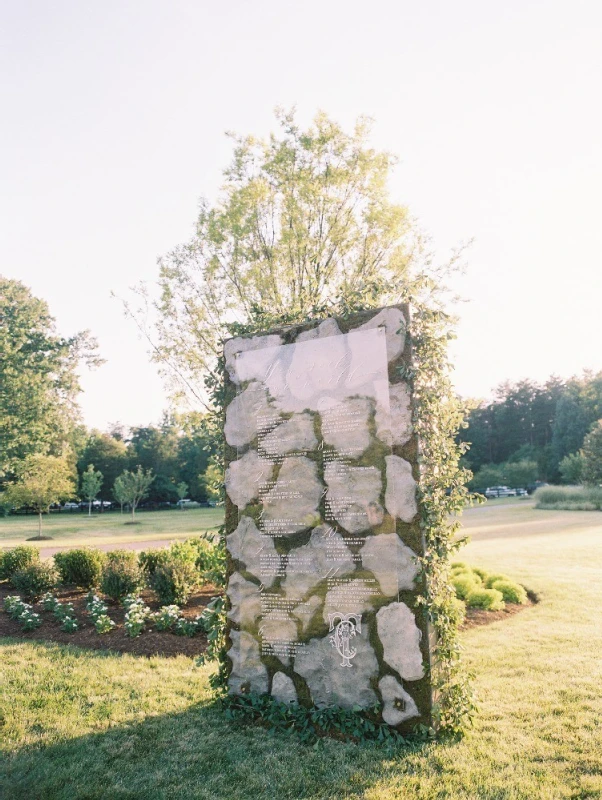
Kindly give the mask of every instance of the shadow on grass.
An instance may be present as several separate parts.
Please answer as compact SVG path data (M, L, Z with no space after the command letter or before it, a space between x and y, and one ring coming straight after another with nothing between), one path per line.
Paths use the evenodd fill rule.
M346 744L323 739L317 747L302 745L294 734L273 736L263 729L229 722L215 702L190 706L185 712L149 717L145 720L50 744L24 748L0 760L0 797L15 800L150 800L168 798L208 800L268 800L320 800L364 797L367 789L393 772L403 770L403 763L408 757L431 749L433 745L417 744L407 748Z

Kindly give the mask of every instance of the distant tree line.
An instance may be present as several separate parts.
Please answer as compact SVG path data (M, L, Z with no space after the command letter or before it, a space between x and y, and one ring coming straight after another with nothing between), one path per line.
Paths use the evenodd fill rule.
M553 483L579 483L595 474L594 464L599 425L598 421L602 419L602 372L595 373L587 371L581 376L564 381L554 376L542 384L527 380L512 383L506 382L498 387L491 402L475 403L468 416L468 425L460 434L461 441L470 443L470 448L465 457L465 463L474 473L472 484L475 489L503 483L515 487L533 485L537 481Z

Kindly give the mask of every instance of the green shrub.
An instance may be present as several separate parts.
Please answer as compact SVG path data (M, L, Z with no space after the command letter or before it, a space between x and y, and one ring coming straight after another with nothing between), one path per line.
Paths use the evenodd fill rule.
M137 555L134 551L122 550L107 552L107 558L103 568L101 580L101 591L110 598L116 601L128 595L136 592L143 583L143 575L138 564Z
M527 594L524 588L517 583L509 580L499 580L494 582L491 588L498 591L502 594L504 601L510 603L523 604L527 604Z
M471 571L480 578L484 584L488 577L488 573L484 570L480 568L475 567L471 567Z
M140 598L130 597L125 605L127 609L124 622L124 627L127 635L133 638L138 636L144 631L146 622L151 616L150 608L144 605Z
M469 569L470 569L466 563L462 562L452 562L451 567L452 571L465 571Z
M61 630L70 633L77 631L79 626L77 620L72 616L65 616L62 621Z
M81 548L55 554L54 561L60 576L61 583L75 586L85 589L90 589L99 585L105 560L105 554L98 550L89 548Z
M199 549L194 543L197 539L201 542L200 537L195 537L182 541L173 541L169 548L169 557L195 565L199 557Z
M452 576L452 584L455 590L457 598L464 600L471 591L479 586L480 586L480 580L474 574L466 572L461 572Z
M39 550L33 546L21 545L0 553L0 580L10 580L15 572L28 566L34 563L39 563L40 559Z
M111 632L115 627L115 622L109 618L107 614L101 614L96 618L94 622L95 628L97 633L101 634L105 634Z
M175 604L184 606L194 590L199 584L200 580L199 572L194 564L179 558L172 557L159 565L151 579L151 585L161 603L165 605Z
M466 603L469 608L477 608L485 610L494 611L500 610L504 608L504 602L502 593L494 589L478 588L474 588L467 596Z
M140 567L148 577L150 579L156 570L157 566L169 558L169 548L152 548L145 551L141 551L138 556L138 562Z
M42 562L34 562L23 568L18 570L12 575L11 584L21 593L29 599L36 600L56 586L58 580L58 576L54 567L49 564Z
M163 606L159 611L152 615L154 621L155 627L157 631L164 631L171 630L179 619L180 610L177 605L170 605L166 606Z
M536 491L534 496L536 503L535 507L546 510L602 510L602 488L594 486L551 486L542 487Z
M486 589L491 589L496 581L507 581L512 582L508 576L502 574L490 573L487 577L484 583Z

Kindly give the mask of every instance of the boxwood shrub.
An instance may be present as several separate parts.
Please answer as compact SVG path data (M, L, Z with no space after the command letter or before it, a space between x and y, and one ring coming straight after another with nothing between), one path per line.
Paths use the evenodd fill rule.
M175 604L180 605L185 605L193 592L200 582L200 574L194 563L172 556L170 558L159 563L151 578L150 582L160 602L165 605Z
M40 560L39 550L34 546L20 545L0 553L0 580L10 580L15 572L28 566L34 563L38 563Z
M470 608L476 608L484 610L493 611L502 610L505 606L502 593L494 589L490 589L479 587L470 591L466 598L466 605Z
M527 604L527 594L524 588L516 582L509 580L499 580L494 582L491 588L500 592L502 595L505 602L520 604Z
M136 552L129 550L115 550L106 554L106 560L103 566L100 589L106 595L116 601L128 595L136 592L144 583L142 571L139 566Z
M34 562L14 572L11 578L11 582L15 589L28 599L32 600L36 600L56 586L58 582L58 574L51 564L44 562Z
M98 587L100 583L103 568L106 558L103 552L95 549L83 548L56 553L54 557L54 561L60 577L61 583L87 589Z

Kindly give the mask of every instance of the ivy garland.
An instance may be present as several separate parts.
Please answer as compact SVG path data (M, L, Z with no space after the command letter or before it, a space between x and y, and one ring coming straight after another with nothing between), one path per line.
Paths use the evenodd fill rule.
M472 676L463 669L458 632L460 614L450 578L450 558L467 540L456 537L461 523L453 518L478 497L470 494L466 485L472 473L460 467L460 458L469 445L457 442L457 433L464 424L465 407L455 393L449 377L448 344L454 335L454 318L432 303L418 299L420 286L416 282L403 300L410 303L412 316L408 333L413 351L412 369L400 367L400 376L411 384L414 396L414 424L420 444L420 478L418 488L426 553L419 561L426 576L426 593L417 601L425 607L434 632L431 671L431 680L435 699L433 713L434 729L416 729L414 740L437 736L461 736L475 715L476 705L471 686ZM287 706L266 695L227 696L226 623L226 599L220 596L214 600L202 615L209 648L197 663L217 662L219 670L210 677L210 683L229 718L263 725L274 731L296 731L302 741L313 742L325 735L357 741L383 741L407 744L409 740L377 721L369 710L336 708L320 709ZM258 308L253 308L249 324L234 323L228 326L228 336L254 335L275 328L332 315L346 317L361 310L379 307L376 291L373 298L362 297L334 308L316 308L301 319L276 317ZM205 381L215 411L210 423L217 443L223 441L224 409L224 361L220 359L216 369ZM225 559L225 529L222 525L218 540ZM221 448L216 446L213 453L216 460L221 458Z

